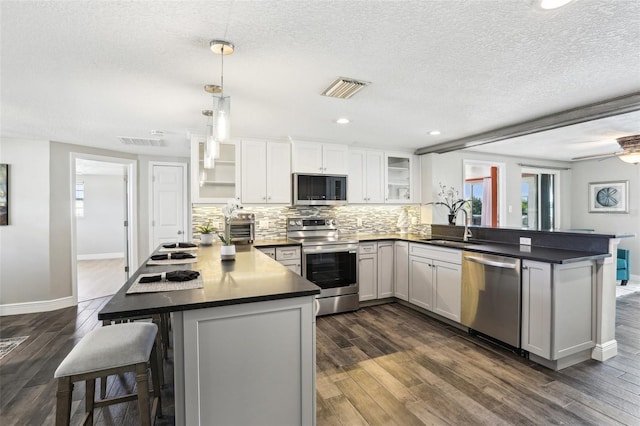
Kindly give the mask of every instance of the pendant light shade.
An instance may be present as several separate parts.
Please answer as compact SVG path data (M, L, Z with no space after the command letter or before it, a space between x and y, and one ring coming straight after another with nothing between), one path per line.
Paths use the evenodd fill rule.
M230 97L216 96L214 94L213 99L212 131L210 135L219 143L228 141L230 138ZM219 146L218 151L219 153Z

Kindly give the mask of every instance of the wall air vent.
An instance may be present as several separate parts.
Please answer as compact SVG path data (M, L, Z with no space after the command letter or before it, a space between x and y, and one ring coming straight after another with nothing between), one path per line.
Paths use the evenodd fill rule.
M321 94L325 96L343 99L347 99L351 97L361 90L361 89L370 84L370 82L361 81L353 79L348 78L340 77L330 84Z
M163 147L165 144L164 140L156 138L147 138L127 137L119 136L118 138L122 143L126 145L145 146Z

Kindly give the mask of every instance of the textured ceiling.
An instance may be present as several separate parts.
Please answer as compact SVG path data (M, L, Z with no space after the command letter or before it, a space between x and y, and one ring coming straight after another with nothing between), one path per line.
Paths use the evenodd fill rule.
M188 155L187 132L204 132L205 120L200 111L211 107L202 85L220 81L220 58L208 49L208 40L220 38L236 43L236 54L225 58L225 93L232 97L232 133L235 137L292 138L411 150L623 95L640 91L640 2L633 0L577 0L562 9L544 12L530 7L530 0L425 1L210 1L194 2L38 1L0 2L1 137L39 138L150 155ZM339 75L368 81L372 84L349 100L322 97L318 94ZM150 130L164 130L166 147L134 147L122 145L116 136L150 137ZM585 135L566 137L561 132L553 135L565 144L590 142ZM566 159L586 153L572 147L570 157L560 158L553 148L540 157ZM346 126L334 124L337 117L348 117L352 122ZM433 128L443 132L438 136L427 135Z

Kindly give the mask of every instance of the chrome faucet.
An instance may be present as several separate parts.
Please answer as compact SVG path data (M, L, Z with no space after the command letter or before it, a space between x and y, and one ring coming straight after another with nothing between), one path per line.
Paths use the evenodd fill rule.
M471 230L469 228L470 223L471 225L471 220L468 215L467 211L464 208L460 210L464 213L465 219L464 223L465 223L464 228L463 241L468 241L472 236Z

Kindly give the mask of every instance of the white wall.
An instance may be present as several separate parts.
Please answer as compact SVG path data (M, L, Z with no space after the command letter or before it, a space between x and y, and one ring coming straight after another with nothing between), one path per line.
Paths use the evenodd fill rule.
M50 229L49 213L50 203L49 170L49 141L13 140L1 139L0 144L0 163L9 163L9 226L0 226L0 305L46 300L51 298L50 281L50 256L49 251Z
M614 157L603 160L596 160L577 162L572 164L574 180L572 191L572 213L571 217L573 227L593 229L598 232L609 233L636 233L634 238L622 238L619 245L620 248L630 249L631 264L630 269L631 274L640 278L640 165L627 164ZM620 181L620 180L629 180L629 214L615 213L589 213L588 194L588 182Z
M513 207L510 214L507 209L504 216L500 218L500 227L521 227L522 222L521 205L521 175L522 167L517 163L532 164L541 168L545 166L562 167L572 168L572 163L545 160L537 160L463 151L457 151L443 154L428 154L420 156L422 171L422 204L438 201L439 182L457 188L462 195L464 178L463 160L474 160L505 164L505 175L499 178L505 180L505 194L499 194L505 199L506 205ZM426 223L447 224L447 209L440 206L424 206L421 216ZM559 205L560 220L558 228L568 229L576 226L571 226L571 204L572 200L570 196L562 196ZM571 194L572 170L562 170L560 174L560 188L561 194ZM462 224L462 218L458 216L458 223Z
M78 256L91 257L87 255L120 253L124 256L125 234L124 222L125 218L125 196L123 176L113 175L79 175L76 180L84 182L84 217L78 217L76 222L77 230L77 244L76 248Z

